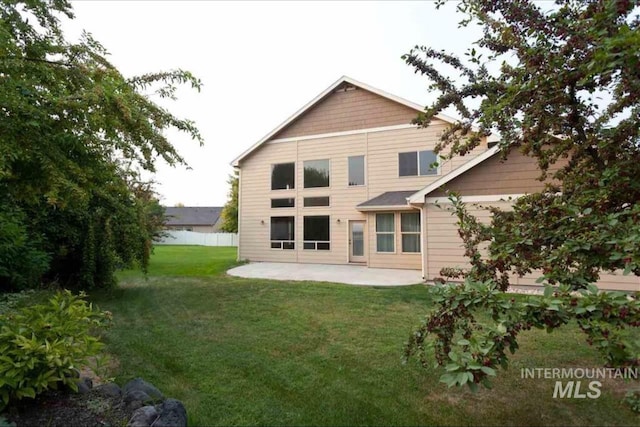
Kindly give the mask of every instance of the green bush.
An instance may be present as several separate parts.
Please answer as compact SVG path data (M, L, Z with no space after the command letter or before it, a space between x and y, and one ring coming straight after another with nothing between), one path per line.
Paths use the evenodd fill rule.
M84 300L85 294L75 295L68 291L58 293L46 303L22 308L10 313L0 315L0 410L13 400L18 400L24 397L34 397L43 391L65 385L77 390L75 369L87 362L87 358L97 354L103 346L96 334L98 330L105 327L110 319L110 312L99 312Z
M39 242L36 235L28 232L25 222L25 215L15 207L9 207L4 202L0 206L0 291L33 288L39 283L39 279L49 267L49 256L42 250L38 248Z

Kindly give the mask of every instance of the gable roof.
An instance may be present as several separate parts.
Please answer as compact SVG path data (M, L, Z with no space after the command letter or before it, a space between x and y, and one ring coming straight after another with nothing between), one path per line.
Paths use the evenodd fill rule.
M343 83L346 83L360 88L415 110L417 112L423 112L425 107L366 84L358 81L347 76L343 76L336 81L321 93L287 119L252 146L231 162L232 166L237 167L241 161L278 133L319 103L324 99ZM457 120L443 114L437 114L435 117L449 123L453 123Z
M359 211L376 210L383 210L386 208L410 208L407 202L408 197L415 193L415 189L410 191L392 191L383 193L378 196L357 205L356 207Z
M414 193L409 197L407 199L409 204L423 204L425 196L435 190L451 181L479 164L492 157L500 151L500 147L497 144L486 151L470 160L444 176L428 185L422 189Z
M165 207L165 214L166 218L165 225L213 225L218 221L223 207Z

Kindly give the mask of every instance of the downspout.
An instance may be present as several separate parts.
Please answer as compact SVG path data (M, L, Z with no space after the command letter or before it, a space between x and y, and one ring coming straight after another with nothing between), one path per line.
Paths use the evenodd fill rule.
M241 253L240 249L241 243L241 234L242 214L241 216L242 210L242 169L238 167L237 168L239 172L238 175L238 216L237 220L238 224L238 236L237 257L237 261L240 262L241 260Z
M424 203L421 209L421 240L422 270L422 277L425 282L427 280L428 264L428 249L427 226L427 205L428 204Z
M427 251L426 234L426 203L411 203L409 198L407 200L407 204L416 209L420 209L420 253L421 259L422 279L426 282L426 274L428 266L426 258Z

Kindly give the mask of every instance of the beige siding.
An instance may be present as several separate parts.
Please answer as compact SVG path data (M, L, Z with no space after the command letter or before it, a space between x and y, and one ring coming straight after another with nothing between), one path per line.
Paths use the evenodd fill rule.
M256 261L306 262L342 264L349 262L349 220L369 220L367 238L367 260L370 266L421 269L421 256L414 254L375 254L375 229L372 233L371 217L358 211L355 206L387 191L418 190L442 175L404 178L398 177L398 152L433 149L439 134L444 128L444 122L437 122L427 129L410 128L370 132L350 135L266 143L242 163L242 187L240 193L241 212L240 217L240 258ZM331 251L302 250L303 234L303 219L305 215L330 215ZM296 251L270 249L270 216L290 216L296 217ZM303 161L328 159L330 163L330 188L303 189ZM296 161L296 189L271 191L271 164ZM348 156L365 155L365 186L348 187ZM330 196L330 207L303 208L303 198L312 196ZM270 198L291 197L296 198L296 208L270 209ZM470 155L462 160L458 158L443 165L442 173L469 159Z
M407 190L419 190L486 150L486 144L483 144L464 157L458 156L441 164L437 175L423 176L399 177L398 154L402 152L433 150L439 140L440 135L447 125L444 121L435 120L427 129L419 129L411 128L378 132L368 134L367 143L367 149L368 169L370 178L368 182L369 191L372 197L388 191Z
M450 204L443 204L439 208L432 204L426 204L427 228L426 239L423 239L425 248L423 248L425 267L425 280L432 280L440 275L440 270L445 267L453 267L470 268L469 264L464 256L464 250L462 246L462 241L458 235L455 217L451 215ZM602 289L613 289L631 291L640 291L640 278L633 276L623 276L619 272L615 274L602 274L598 286ZM535 281L540 274L533 273L527 276L520 278L513 276L512 285L536 285ZM483 221L490 221L490 212L473 205L469 205L469 211ZM506 209L510 206L510 202L492 202L480 204L482 206L490 205Z
M275 135L272 139L286 138L293 137L371 128L403 124L408 124L419 115L417 111L404 105L397 103L361 88L345 91L341 88L328 95L304 114Z
M447 189L458 192L462 195L484 195L507 194L518 194L538 192L544 188L544 183L539 180L540 174L536 159L524 155L514 150L503 162L498 154L488 159L446 184L445 188L441 188L429 194L430 197L438 197L444 195ZM565 161L550 166L550 172L556 171Z
M287 190L271 191L271 165L277 163L291 162L296 161L296 144L280 144L278 145L265 145L255 152L248 161L242 164L242 187L239 195L242 208L239 217L240 226L239 245L239 259L244 260L282 262L296 262L297 251L270 250L270 218L271 214L270 203L271 196L278 197L295 197L297 190ZM278 209L274 216L295 216L297 209Z

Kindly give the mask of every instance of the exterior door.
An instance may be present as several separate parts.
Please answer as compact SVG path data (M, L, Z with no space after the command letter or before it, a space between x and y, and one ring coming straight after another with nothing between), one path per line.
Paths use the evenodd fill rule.
M366 263L365 250L365 221L349 221L349 261L355 263Z

